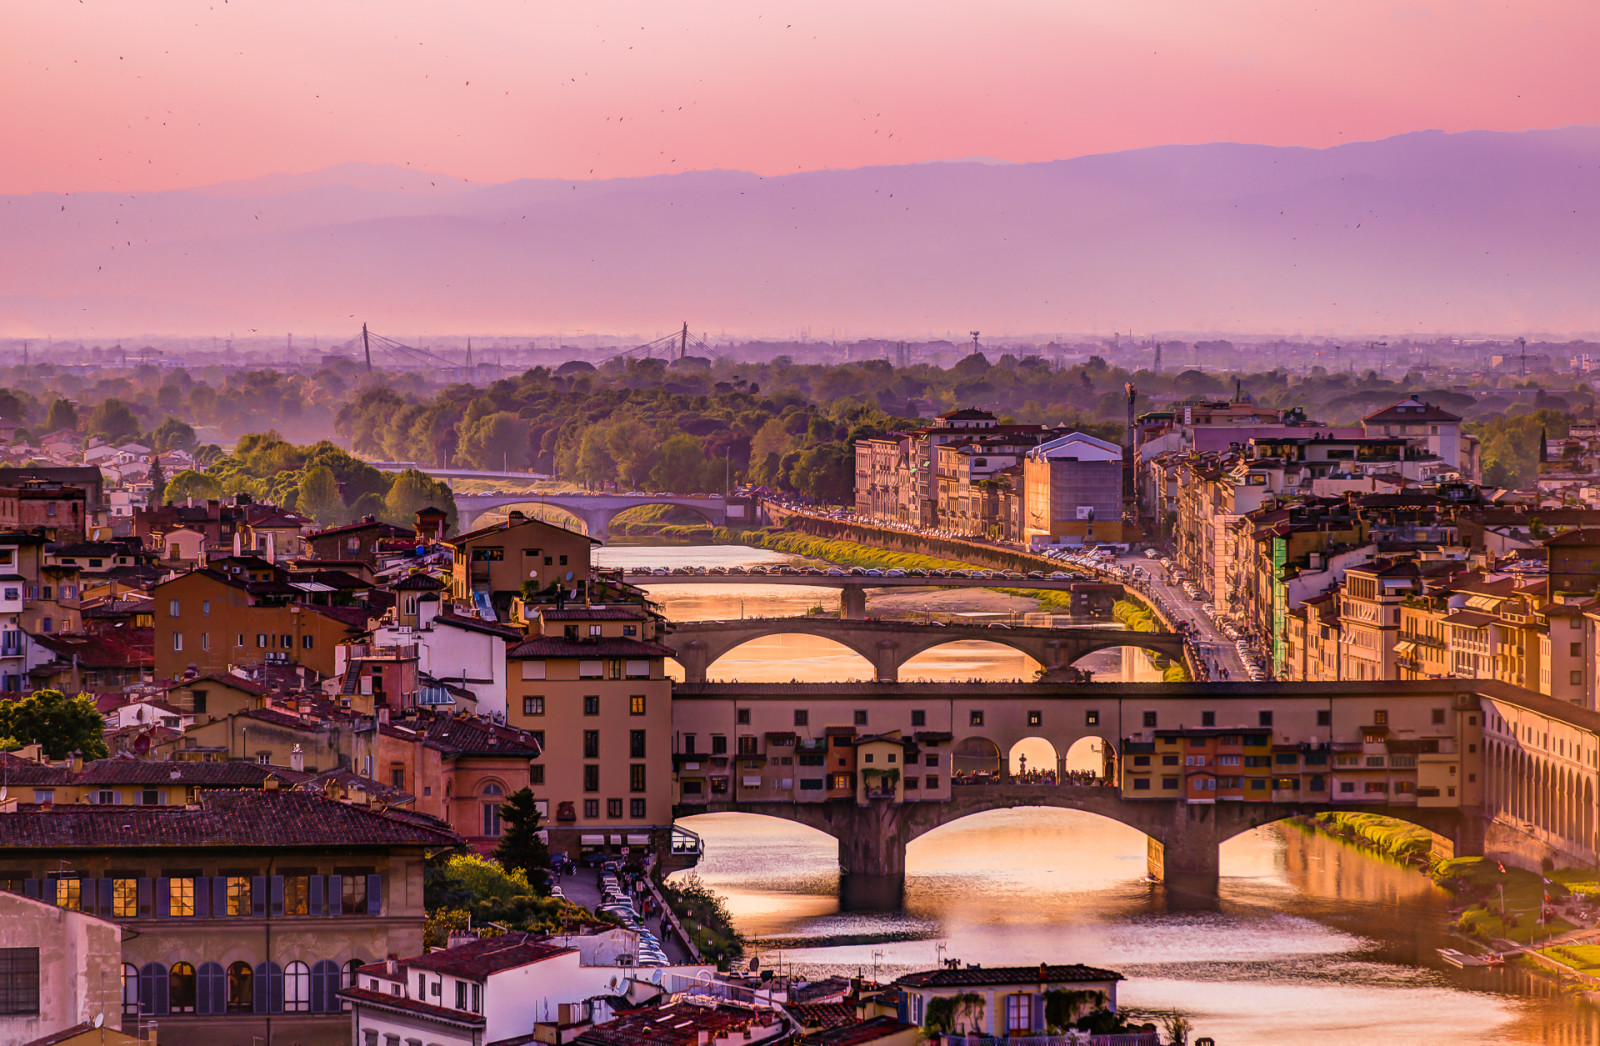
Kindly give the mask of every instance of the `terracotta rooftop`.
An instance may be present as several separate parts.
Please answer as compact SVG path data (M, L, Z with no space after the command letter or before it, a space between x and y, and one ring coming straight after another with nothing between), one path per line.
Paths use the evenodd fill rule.
M894 984L915 988L1025 985L1119 981L1125 978L1114 971L1077 964L1034 966L941 968L909 974L898 978Z

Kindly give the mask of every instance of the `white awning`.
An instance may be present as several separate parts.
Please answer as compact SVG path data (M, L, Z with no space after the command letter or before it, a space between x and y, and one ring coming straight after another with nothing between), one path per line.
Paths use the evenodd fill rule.
M648 834L628 834L626 840L628 845L649 845L652 837Z
M601 846L605 845L605 837L602 833L597 835L580 835L580 845L587 846Z
M759 787L762 779L758 776L745 776L741 778L741 785L744 787Z

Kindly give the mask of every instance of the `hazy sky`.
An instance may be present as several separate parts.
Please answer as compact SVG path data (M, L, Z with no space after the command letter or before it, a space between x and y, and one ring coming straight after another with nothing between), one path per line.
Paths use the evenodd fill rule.
M0 0L0 192L175 188L360 161L386 162L491 182L523 177L603 177L722 167L766 173L980 156L1025 162L1157 144L1225 140L1321 146L1426 128L1511 130L1600 122L1600 66L1590 52L1600 33L1600 4L1592 0L1036 0L988 1L805 0L798 2L422 0Z

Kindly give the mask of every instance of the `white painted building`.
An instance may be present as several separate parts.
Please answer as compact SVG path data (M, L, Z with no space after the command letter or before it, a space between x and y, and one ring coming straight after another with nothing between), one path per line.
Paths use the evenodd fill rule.
M437 613L438 601L424 599L417 604L417 626L386 624L374 630L372 645L377 648L417 645L418 651L418 669L440 681L472 691L477 700L476 710L479 714L496 715L503 721L507 711L507 639L521 640L518 630L490 622Z

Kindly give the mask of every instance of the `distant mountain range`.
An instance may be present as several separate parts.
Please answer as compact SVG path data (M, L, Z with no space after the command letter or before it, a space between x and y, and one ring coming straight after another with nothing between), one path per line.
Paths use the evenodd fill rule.
M495 185L364 163L186 191L0 196L0 334L96 339L139 333L356 332L363 319L382 332L658 332L687 320L696 332L882 335L1186 331L1371 334L1391 337L1420 332L1593 332L1600 328L1600 127L1511 133L1421 133L1321 150L1229 144L1161 147L1045 163L1002 164L979 160L765 176L719 171L604 181L525 180Z

